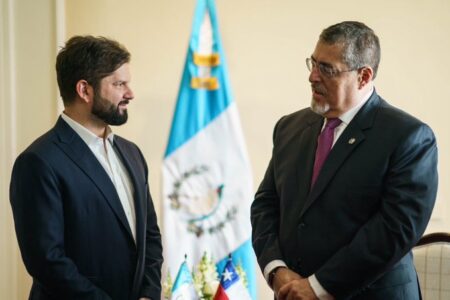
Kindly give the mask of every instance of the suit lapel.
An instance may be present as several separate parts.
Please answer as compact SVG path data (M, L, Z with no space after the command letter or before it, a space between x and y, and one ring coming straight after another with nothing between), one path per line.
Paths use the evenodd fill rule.
M145 218L144 214L146 213L146 197L147 189L145 183L141 179L145 179L145 175L139 175L139 170L141 170L143 166L139 162L141 161L141 157L137 157L133 158L133 153L137 152L129 150L129 146L123 139L116 135L114 137L114 146L121 158L121 159L127 170L134 187L134 195L133 195L135 207L136 225L136 244L138 255L136 267L136 271L134 276L132 292L132 299L136 298L140 289L140 285L144 262L145 260L145 253L141 250L145 249L144 242L145 244Z
M300 217L320 195L326 188L340 167L350 155L365 139L364 129L365 130L372 127L375 115L380 102L379 98L375 91L372 96L356 115L344 131L336 142L322 168L315 184L312 188L303 207ZM314 162L314 155L312 160Z
M74 163L80 167L83 171L92 181L102 193L106 201L128 233L132 238L132 234L116 189L109 176L90 149L72 128L60 117L55 126L55 130L59 138L57 144L60 148Z
M323 118L318 116L314 114L314 117L307 121L309 123L307 128L302 131L301 135L298 140L299 145L298 150L295 154L298 155L299 159L296 167L297 171L296 175L298 180L294 181L299 183L298 188L298 195L300 199L300 203L302 203L301 208L304 206L306 197L307 197L309 192L311 181L316 148L317 144L317 138L323 125Z
M138 172L142 167L137 164L138 160L130 158L131 152L127 150L127 146L120 137L116 136L114 138L114 145L116 149L117 149L121 159L127 170L131 180L134 187L134 195L133 195L135 207L136 223L136 244L138 245L144 241L140 238L143 236L144 225L143 222L144 218L143 214L146 210L144 206L145 206L145 190L145 186L137 179L143 176L139 176Z

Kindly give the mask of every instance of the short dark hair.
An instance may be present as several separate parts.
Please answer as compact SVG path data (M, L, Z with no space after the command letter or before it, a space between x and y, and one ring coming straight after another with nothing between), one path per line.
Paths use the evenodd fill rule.
M84 79L93 87L95 91L98 89L101 79L111 74L124 64L129 62L131 56L127 49L116 41L104 37L84 36L74 36L68 40L64 47L59 52L57 56L56 63L57 80L61 96L65 104L69 104L76 98L76 83L80 80Z
M369 65L373 70L373 78L377 77L376 76L380 60L381 53L379 39L373 30L363 23L355 21L346 21L331 26L323 30L318 41L328 44L343 44L343 50L342 57L344 64L345 62L350 69L355 69Z

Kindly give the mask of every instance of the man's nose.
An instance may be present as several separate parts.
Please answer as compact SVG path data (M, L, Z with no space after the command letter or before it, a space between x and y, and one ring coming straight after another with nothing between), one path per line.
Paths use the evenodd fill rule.
M124 95L127 100L132 100L134 98L134 94L133 90L129 87L128 87L126 92L125 95Z
M321 77L320 76L320 72L318 67L316 66L318 65L313 65L310 72L309 77L309 82L315 82L320 81Z

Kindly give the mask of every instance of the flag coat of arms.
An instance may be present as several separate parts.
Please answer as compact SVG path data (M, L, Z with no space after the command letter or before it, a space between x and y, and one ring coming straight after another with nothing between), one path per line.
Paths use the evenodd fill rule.
M166 268L175 271L187 253L188 263L192 266L199 262L205 251L216 260L218 270L222 270L228 259L230 252L236 264L240 263L246 273L251 294L256 300L255 260L251 244L250 204L253 198L252 175L236 105L232 97L229 85L224 54L219 34L215 4L213 0L198 0L183 74L163 165L163 233Z

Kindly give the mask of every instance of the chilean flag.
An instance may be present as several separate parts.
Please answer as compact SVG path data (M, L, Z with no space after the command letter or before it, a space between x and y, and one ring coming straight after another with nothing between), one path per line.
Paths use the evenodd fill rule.
M230 258L226 264L222 273L221 277L220 284L215 295L214 300L250 300L252 299L247 289L244 285L237 272L234 266L232 259Z

